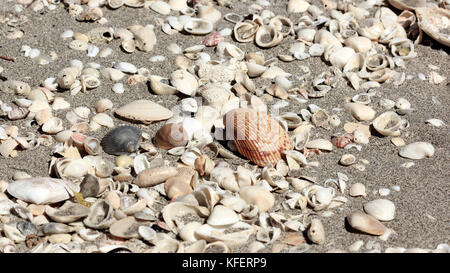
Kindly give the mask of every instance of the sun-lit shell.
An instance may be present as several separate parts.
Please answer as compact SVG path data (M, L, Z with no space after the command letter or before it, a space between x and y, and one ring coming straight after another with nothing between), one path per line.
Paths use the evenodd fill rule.
M197 80L194 75L193 75L186 70L181 69L173 72L172 73L170 79L171 83L178 91L182 93L190 96L194 96L198 87L199 87L199 84Z
M403 127L404 126L404 122L396 113L392 111L389 111L382 114L376 118L373 122L373 126L377 132L385 136L398 136L400 135L400 131Z
M173 167L153 167L155 168L150 168L146 169L139 173L134 183L140 187L149 187L157 185L165 181L169 178L175 176L178 172L177 168Z
M448 30L450 26L450 12L448 9L438 8L433 8L422 7L414 9L415 10L419 24L419 26L424 32L437 41L447 46L450 46L450 35L448 34Z
M263 167L270 163L274 165L281 159L281 155L283 151L292 149L292 145L286 131L281 126L275 119L265 114L252 109L246 109L243 108L230 111L224 117L224 123L226 127L226 138L234 141L239 152L256 164Z
M421 159L428 157L432 157L435 153L435 149L431 143L425 142L415 142L407 145L401 148L399 152L399 155L405 158L418 160Z
M322 222L318 219L312 219L311 222L311 224L309 228L307 233L308 237L312 242L317 244L321 244L325 243L325 233L324 228Z
M251 204L257 206L259 210L263 212L267 211L271 208L272 208L275 202L275 199L273 195L268 191L262 187L258 186L246 186L241 189L239 193L241 198L249 204Z
M364 204L364 211L370 215L381 221L390 221L394 219L395 215L395 206L393 202L389 200L385 199L376 199Z
M238 42L242 42L244 43L253 41L257 31L259 27L259 25L253 21L249 21L248 20L241 22L237 22L234 27L233 32L235 38Z
M124 118L136 121L139 121L147 124L156 121L169 119L174 114L170 110L160 105L149 100L136 100L121 107L115 111L116 114Z
M417 0L413 1L403 0L388 0L389 4L390 4L394 7L400 10L414 10L420 7L424 7L426 4L426 0Z
M165 125L159 129L155 136L154 141L155 146L166 150L171 149L175 147L181 146L185 146L189 140L187 132L183 128L182 123L170 123Z
M50 206L46 206L45 210L45 214L49 217L54 221L60 223L69 223L74 222L81 218L83 218L87 216L89 212L89 208L80 204L67 201L64 205L56 209Z
M373 235L382 235L387 232L388 229L374 217L370 215L363 213L359 211L355 211L350 214L346 218L351 227L359 231Z
M184 26L184 30L189 33L196 35L205 35L213 31L213 24L209 20L197 18L190 18L186 24Z
M91 205L89 214L82 222L88 227L96 229L102 229L109 228L110 226L115 220L113 213L113 209L109 202L103 199L100 199Z
M79 186L71 182L61 179L57 179L45 177L38 177L34 178L31 178L19 180L13 182L9 184L7 189L8 193L17 198L26 202L37 204L43 204L54 203L62 201L70 198L69 192L71 193L70 187L75 191L79 191Z

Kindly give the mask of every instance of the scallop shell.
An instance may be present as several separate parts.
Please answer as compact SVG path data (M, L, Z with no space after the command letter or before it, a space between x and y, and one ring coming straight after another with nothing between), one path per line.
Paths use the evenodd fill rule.
M238 151L244 156L256 164L263 167L270 163L274 166L281 159L281 155L284 150L292 150L292 145L286 131L281 126L275 119L261 112L251 109L240 108L229 111L224 117L224 123L226 127L226 136L228 140L234 140Z
M136 100L121 107L115 111L116 114L124 118L128 119L142 122L148 124L154 121L165 120L170 118L174 114L170 110L160 105L149 100Z
M101 141L101 145L106 153L114 155L119 155L124 154L131 153L137 150L139 146L139 143L142 133L140 129L136 127L128 126L121 126L112 130L105 135Z

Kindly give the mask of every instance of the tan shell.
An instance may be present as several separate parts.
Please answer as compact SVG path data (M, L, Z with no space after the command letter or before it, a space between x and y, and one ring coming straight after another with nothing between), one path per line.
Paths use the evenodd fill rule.
M80 204L67 201L64 205L57 209L50 206L46 206L45 211L46 215L50 217L54 221L60 223L69 223L74 222L81 218L86 217L89 213L89 208Z
M182 123L169 123L160 128L156 134L154 139L154 143L156 147L167 150L172 148L186 145L188 141L188 135L186 131L183 127Z
M370 215L363 213L359 211L356 211L351 213L351 214L347 216L347 220L351 227L362 232L367 233L373 235L383 235L388 229L374 217Z
M174 167L157 167L153 168L150 168L143 171L139 173L139 174L134 182L134 183L140 187L145 187L154 186L163 182L169 178L175 176L178 172L176 168Z
M116 114L124 118L129 119L136 121L140 121L146 124L148 124L154 121L165 120L171 118L173 114L170 110L160 105L149 100L137 100L132 102L121 107L115 111Z
M401 10L413 10L419 7L424 7L426 4L426 0L388 0L389 4L390 4L394 7Z
M292 145L287 133L275 119L261 112L251 109L242 108L232 110L227 113L224 118L224 123L226 127L226 136L228 140L234 140L238 151L244 156L256 164L263 167L270 163L274 166L281 159L281 155L284 150L292 150Z
M246 20L246 21L241 22L237 22L234 27L233 31L235 39L239 42L249 42L253 41L256 33L259 27L259 25L253 21Z
M450 35L445 33L446 32L448 33L450 27L449 23L450 17L450 10L439 8L431 8L421 7L415 9L420 29L437 41L447 46L450 46Z

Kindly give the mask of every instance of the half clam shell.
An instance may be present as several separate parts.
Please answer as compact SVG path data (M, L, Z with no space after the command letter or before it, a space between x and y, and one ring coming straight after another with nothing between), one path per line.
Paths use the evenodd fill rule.
M135 121L139 121L143 123L148 124L154 121L165 120L170 118L174 114L170 110L160 105L149 100L136 100L121 107L115 111L116 114L124 118L129 119Z

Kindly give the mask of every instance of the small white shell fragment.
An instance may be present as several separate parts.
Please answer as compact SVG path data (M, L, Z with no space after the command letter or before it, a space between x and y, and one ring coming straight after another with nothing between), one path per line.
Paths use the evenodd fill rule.
M29 56L27 57L33 58L31 59L38 57L40 54L40 50L38 49L31 49L29 53Z
M364 241L360 240L357 241L353 243L353 244L349 246L348 250L351 252L355 252L359 251L364 244Z
M113 53L113 50L111 48L107 47L108 48L103 48L98 54L99 57L103 58L107 57Z
M121 83L115 83L112 88L112 91L116 93L116 94L120 94L124 93L125 89L124 90L124 85Z
M362 196L366 196L366 192L365 185L361 183L355 183L354 185L353 183L349 190L349 195L353 197Z
M385 199L377 199L372 201L371 201L363 205L364 211L370 215L381 221L390 221L394 219L395 215L395 206L393 202L389 200Z
M427 157L431 157L434 155L435 149L431 143L425 142L415 142L410 144L409 144L400 149L399 154L402 157L410 159L415 159L417 160L422 159Z
M400 186L396 185L395 185L390 188L393 190L399 192L400 190Z
M378 192L380 195L381 196L386 196L390 194L390 189L386 188L380 188L378 191Z
M63 39L65 39L73 37L74 32L70 29L65 31L59 36Z
M113 67L125 73L128 73L133 74L137 73L137 67L134 65L130 63L126 62L116 62Z
M427 80L426 79L426 76L422 73L418 73L418 78L423 81Z
M161 55L156 55L158 56L154 56L149 59L151 62L162 62L166 59L165 57Z
M181 110L185 112L187 112L196 113L198 109L198 105L196 100L193 98L188 98L181 100Z
M167 50L171 52L172 53L177 55L182 53L182 48L180 46L175 43L172 43L167 46Z
M433 118L434 119L430 119L426 120L426 123L430 124L436 127L439 127L445 125L445 124L442 120Z
M171 9L169 4L165 2L161 1L154 1L156 2L151 2L150 7L152 10L162 15L169 15Z
M325 49L324 49L323 45L319 44L313 44L309 49L309 54L314 57L316 56L317 57L322 56L322 53L323 55Z
M87 49L87 56L90 57L96 57L99 52L100 51L98 47L94 45L89 45Z

